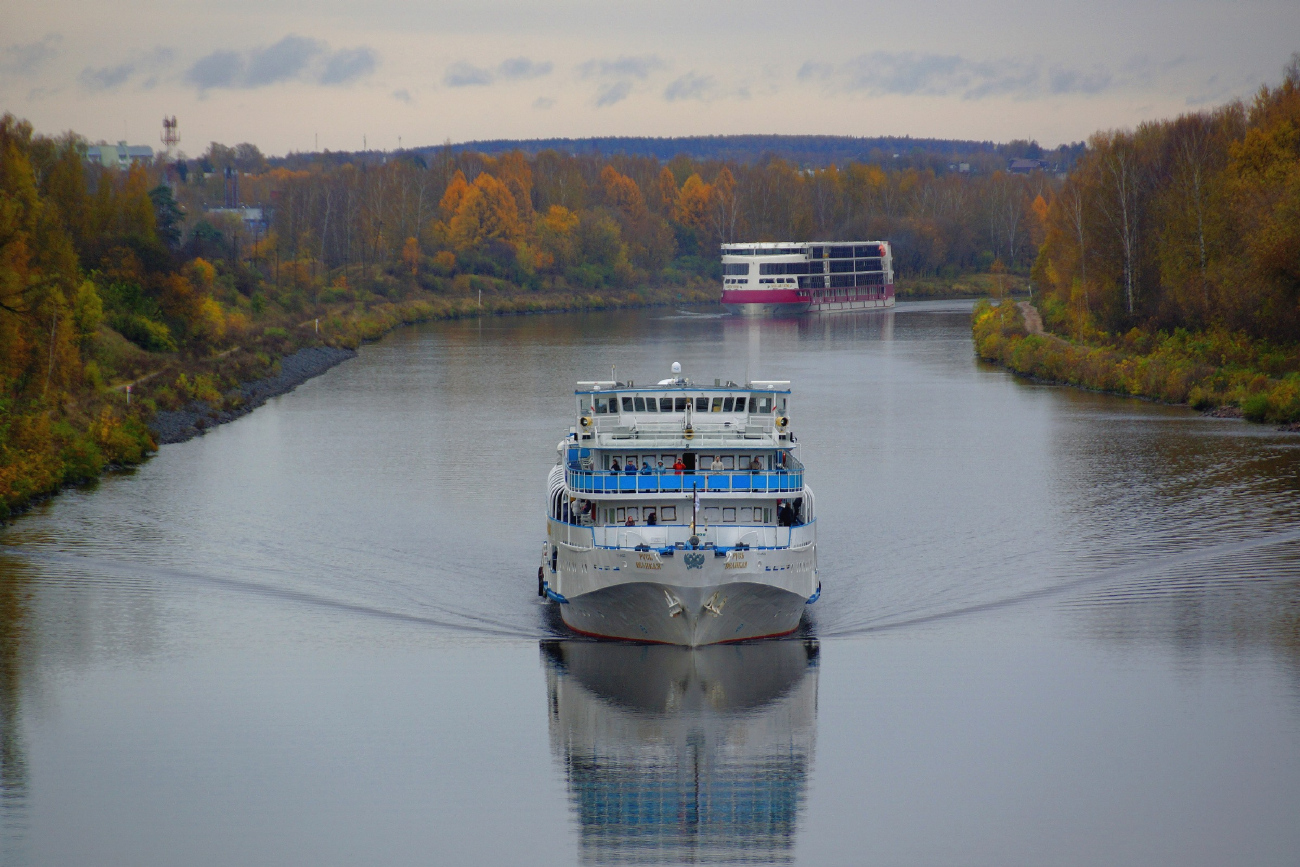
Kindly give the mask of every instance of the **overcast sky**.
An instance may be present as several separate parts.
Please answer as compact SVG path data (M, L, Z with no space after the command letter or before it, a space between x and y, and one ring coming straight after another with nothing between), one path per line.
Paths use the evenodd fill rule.
M1125 127L1250 95L1262 82L1277 82L1292 52L1300 50L1300 0L1127 0L1004 2L849 2L845 0L718 2L714 0L564 0L550 3L525 0L316 0L95 0L12 0L0 34L0 109L28 119L42 132L76 131L92 139L157 145L163 115L178 117L184 152L199 154L209 141L254 142L269 154L312 149L398 148L472 139L571 136L796 133L1037 140L1046 146L1083 139L1099 128Z

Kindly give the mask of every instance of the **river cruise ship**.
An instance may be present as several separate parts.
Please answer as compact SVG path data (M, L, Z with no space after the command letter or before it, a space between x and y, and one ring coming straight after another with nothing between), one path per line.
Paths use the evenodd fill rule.
M673 377L648 387L617 381L578 382L575 394L575 425L557 447L557 459L548 479L547 537L538 574L538 593L557 603L564 622L579 633L603 637L694 646L787 634L798 627L805 607L821 595L816 566L814 495L806 483L790 421L791 389L786 381L692 383L674 363Z
M895 304L891 249L888 241L864 242L742 243L721 245L723 280L721 302L729 312L747 315L794 314L808 312L830 312L890 307Z

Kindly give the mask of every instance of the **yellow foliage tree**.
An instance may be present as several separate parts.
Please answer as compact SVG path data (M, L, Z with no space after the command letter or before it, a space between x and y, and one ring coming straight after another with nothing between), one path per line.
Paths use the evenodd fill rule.
M456 212L449 224L450 240L458 251L473 250L489 240L516 241L522 233L517 206L513 196L507 186L488 173L481 173L464 195Z
M698 229L706 228L713 192L712 187L703 181L699 174L695 173L689 176L679 192L676 213L677 220L684 225Z
M618 171L613 166L605 165L600 174L603 195L605 202L631 219L639 219L646 211L645 201L640 189L634 180Z
M448 184L440 203L440 210L445 220L450 220L458 211L465 196L470 188L463 171L457 170Z
M665 216L672 216L677 212L679 192L672 170L665 166L661 170L655 183L653 190L658 212Z
M576 231L580 221L577 214L560 205L552 205L545 214L537 220L535 230L540 248L548 254L552 264L563 266L573 264L576 257Z
M420 258L420 250L418 242L415 237L408 237L405 242L400 257L403 265L407 267L413 277L417 275Z

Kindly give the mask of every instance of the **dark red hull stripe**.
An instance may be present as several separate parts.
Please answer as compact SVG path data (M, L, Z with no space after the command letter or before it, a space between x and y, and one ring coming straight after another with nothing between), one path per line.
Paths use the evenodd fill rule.
M861 293L857 295L837 296L828 293L836 290L829 290L818 293L817 290L803 290L809 294L801 295L798 289L774 289L752 290L723 289L721 299L722 304L786 304L831 303L876 299L893 296L893 284L881 287L883 291L873 293Z

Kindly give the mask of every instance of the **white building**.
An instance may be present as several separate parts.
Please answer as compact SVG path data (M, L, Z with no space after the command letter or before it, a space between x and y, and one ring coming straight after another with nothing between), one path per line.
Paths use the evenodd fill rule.
M131 165L138 162L145 163L152 162L154 154L153 149L148 146L130 146L124 141L120 141L115 145L101 144L88 147L86 154L87 163L102 165L107 168L129 169Z

